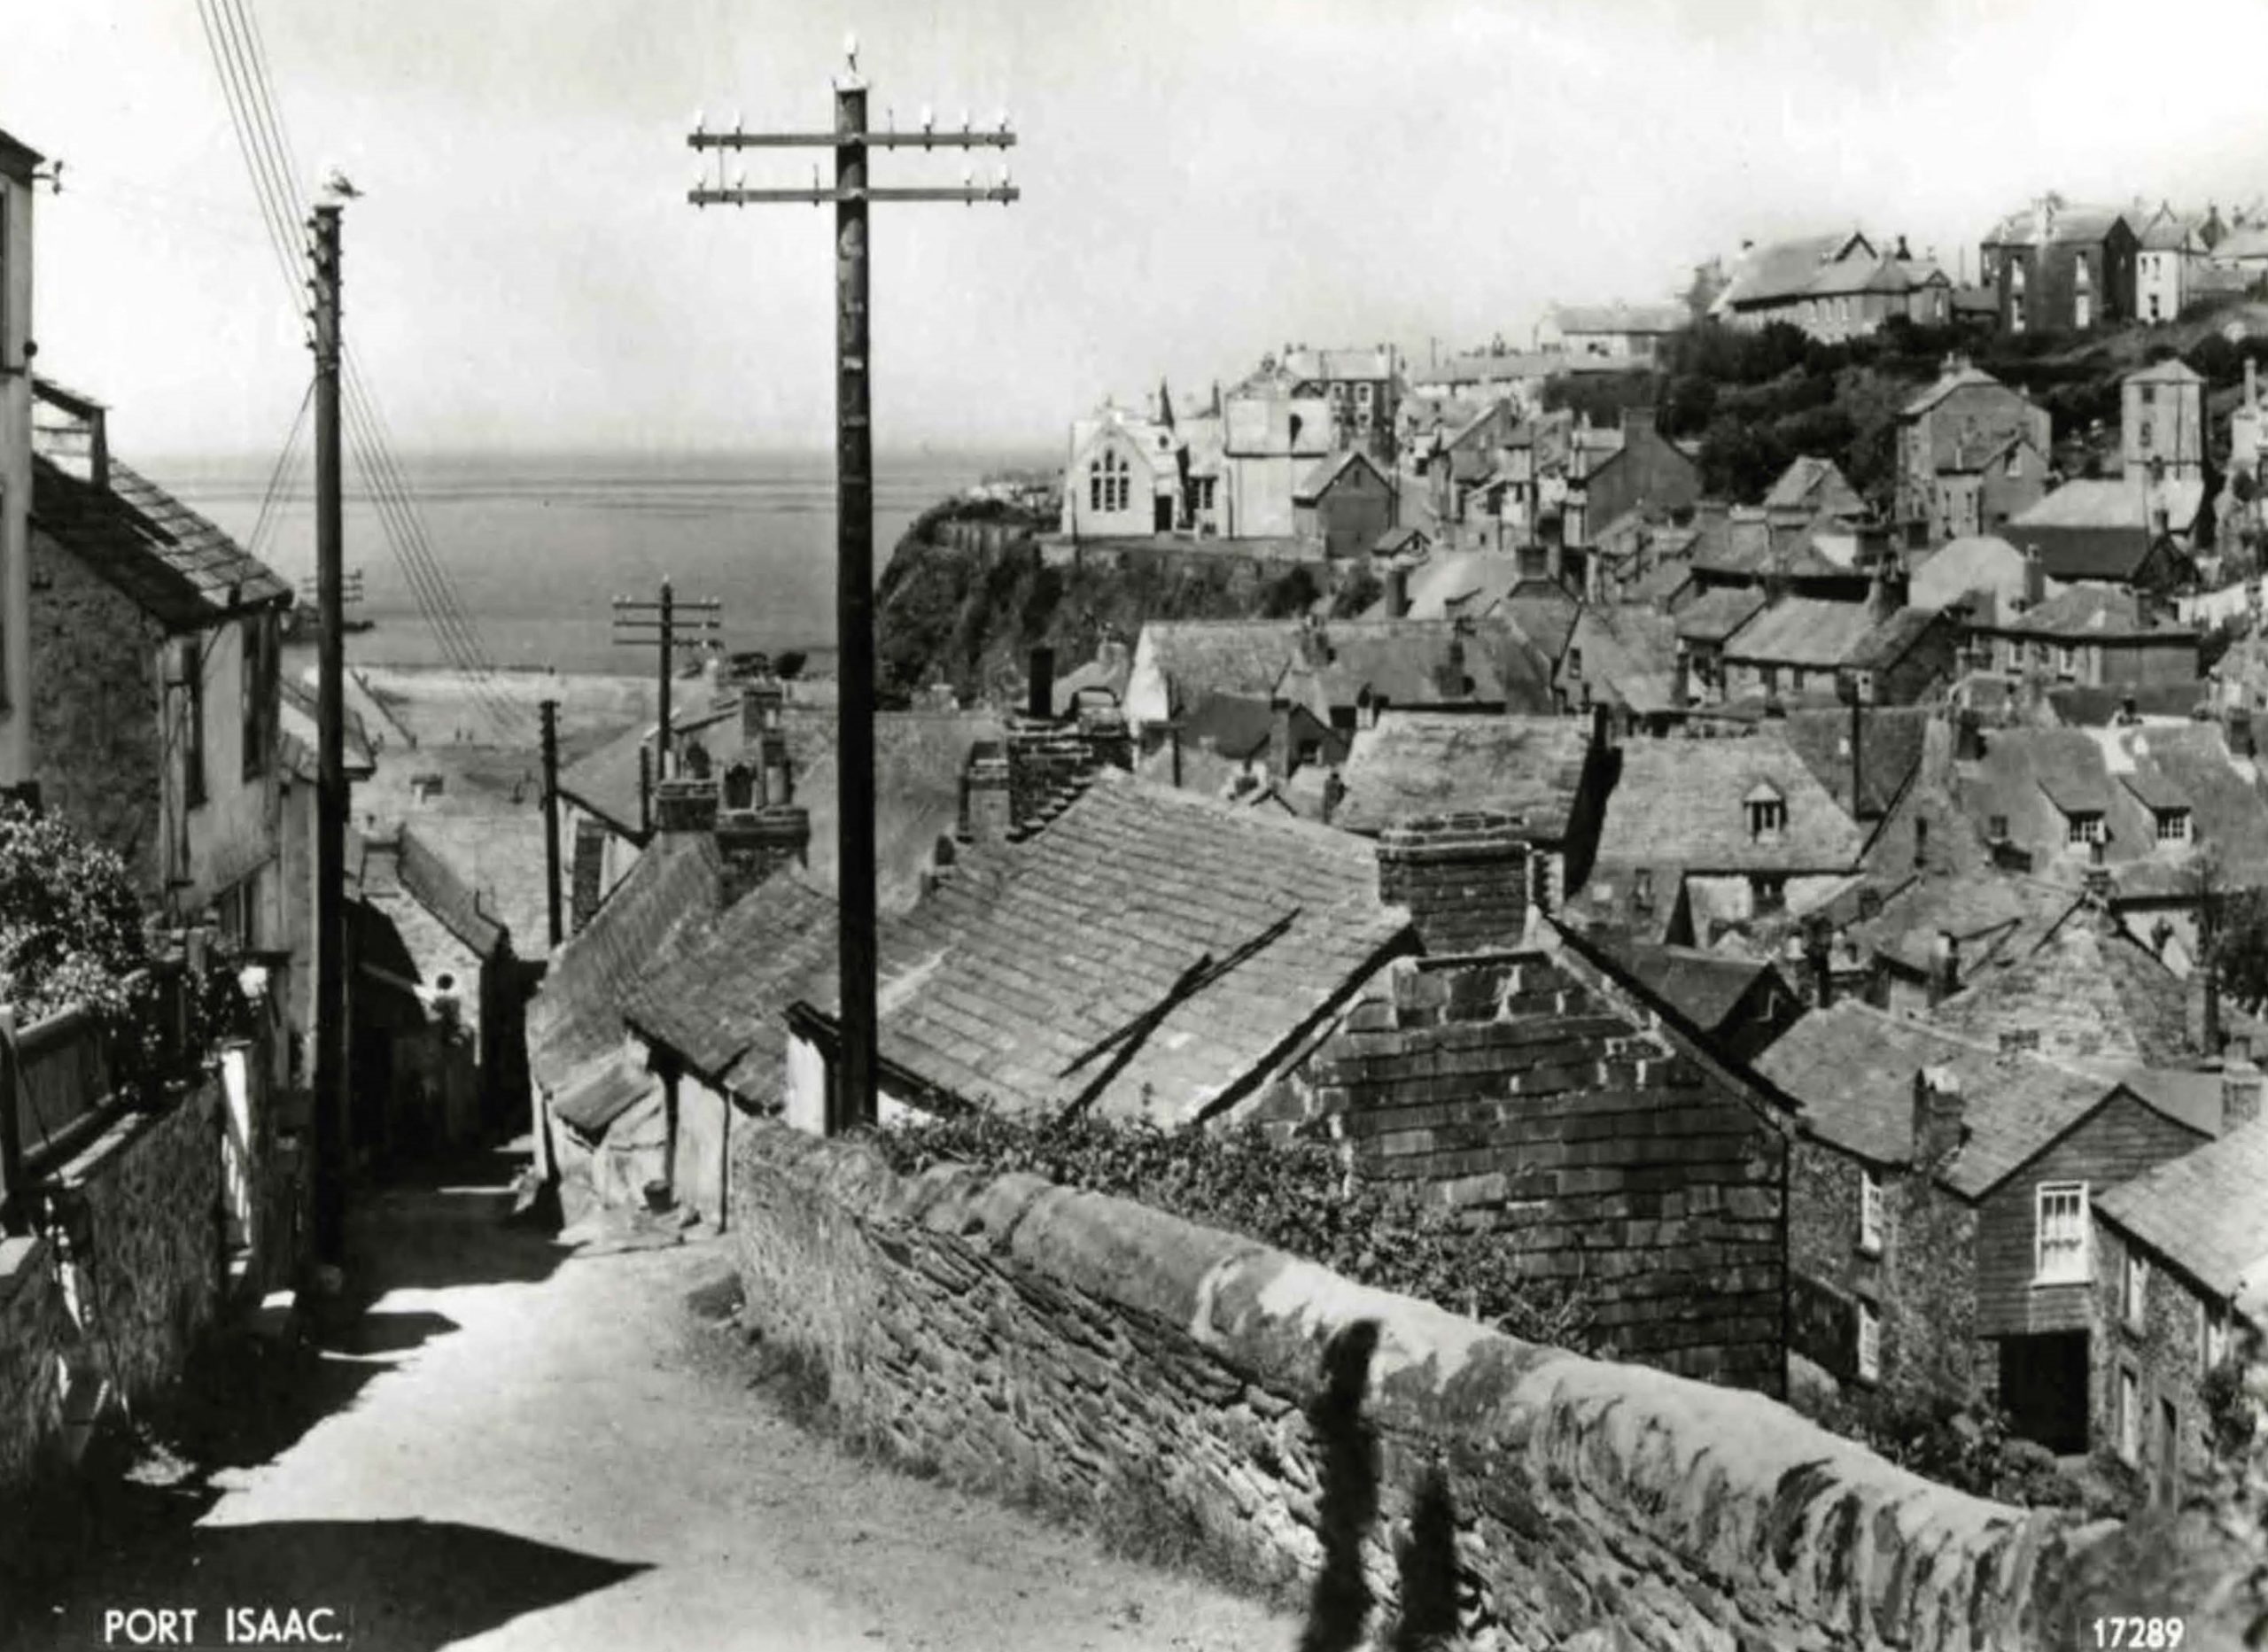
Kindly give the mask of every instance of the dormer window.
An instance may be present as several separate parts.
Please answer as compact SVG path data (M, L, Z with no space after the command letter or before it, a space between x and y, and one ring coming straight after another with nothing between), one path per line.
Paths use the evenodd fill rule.
M2186 844L2192 839L2191 810L2182 807L2164 807L2155 810L2156 838L2162 843Z
M1989 817L1987 834L1989 841L1995 843L2005 842L2008 837L2008 821L2007 816L1995 814Z
M2100 810L2078 810L2067 814L2067 845L2073 847L2082 847L2102 843L2106 839L2103 816Z
M1566 654L1566 674L1572 679L1580 679L1582 674L1582 663L1581 653L1579 648L1570 648Z
M1767 785L1759 785L1750 793L1744 801L1749 834L1753 841L1767 841L1778 838L1786 828L1787 805L1782 795Z

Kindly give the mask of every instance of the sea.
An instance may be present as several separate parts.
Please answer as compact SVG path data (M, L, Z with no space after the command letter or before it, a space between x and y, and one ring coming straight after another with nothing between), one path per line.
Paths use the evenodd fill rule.
M492 667L641 675L654 669L653 649L614 641L613 599L654 600L664 578L679 600L715 601L726 649L806 650L813 672L832 669L836 515L833 455L788 453L665 454L632 454L407 455L400 461L411 519ZM311 600L315 567L314 512L306 468L279 485L271 456L156 460L136 467L245 545ZM374 500L349 460L346 482L344 568L361 593L346 615L369 625L348 640L348 659L354 664L414 666L454 663L396 547L403 511ZM921 511L997 472L1044 467L1048 456L1037 452L923 450L876 454L874 539L877 578L902 534Z

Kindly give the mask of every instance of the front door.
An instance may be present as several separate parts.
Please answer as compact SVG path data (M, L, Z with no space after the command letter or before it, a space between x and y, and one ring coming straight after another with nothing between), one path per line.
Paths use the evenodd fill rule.
M2082 1453L2088 1449L2089 1369L2089 1333L2079 1331L2006 1338L2000 1343L2000 1394L2015 1433L2062 1455Z

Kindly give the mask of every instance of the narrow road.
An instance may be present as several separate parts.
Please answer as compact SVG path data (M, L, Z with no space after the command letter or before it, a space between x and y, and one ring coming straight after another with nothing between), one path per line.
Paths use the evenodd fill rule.
M1091 1541L993 1504L852 1460L779 1415L721 1348L728 1332L694 1329L685 1294L721 1266L713 1246L583 1253L503 1225L505 1159L467 1178L402 1187L368 1198L356 1223L358 1267L378 1292L367 1315L288 1375L229 1383L228 1446L196 1452L124 1529L114 1516L48 1624L55 1647L103 1646L105 1610L196 1608L195 1646L229 1645L224 1607L284 1614L330 1608L318 1632L350 1624L356 1652L425 1652L431 1648L856 1648L858 1652L1100 1652L1151 1648L1232 1652L1290 1647L1297 1626L1246 1601L1107 1556Z

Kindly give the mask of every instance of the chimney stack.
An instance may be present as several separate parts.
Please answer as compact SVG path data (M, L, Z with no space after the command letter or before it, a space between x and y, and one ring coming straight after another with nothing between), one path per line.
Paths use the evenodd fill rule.
M2225 741L2232 756L2249 759L2256 755L2249 709L2240 705L2229 708L2225 715Z
M1040 646L1032 648L1029 655L1027 715L1034 719L1043 721L1052 720L1054 715L1053 702L1053 652L1051 647Z
M1529 902L1529 846L1520 818L1503 811L1485 810L1408 818L1384 830L1376 848L1380 902L1407 908L1426 952L1447 956L1518 946L1526 931Z
M2223 1112L2222 1134L2225 1136L2254 1123L2260 1116L2263 1086L2263 1072L2247 1057L2240 1054L2225 1063L2223 1069L2222 1095Z
M1912 1115L1913 1153L1918 1168L1936 1169L1960 1147L1965 1130L1965 1103L1958 1074L1947 1066L1929 1066L1919 1069L1915 1074Z
M654 790L654 830L661 835L704 833L714 830L718 815L719 797L717 784L711 779L680 777L662 780Z
M1688 710L1690 689L1690 665L1688 654L1682 643L1676 648L1672 664L1670 699L1673 710L1682 714Z
M1927 992L1929 1004L1933 1008L1959 991L1961 977L1958 940L1948 931L1940 930L1933 942Z
M1268 772L1278 779L1288 779L1293 772L1295 763L1292 708L1289 701L1278 697L1270 702L1270 729Z
M2023 555L2023 600L2026 610L2038 607L2045 599L2046 578L2043 562L2036 548L2027 547Z
M1407 569L1395 562L1386 569L1383 577L1385 617L1390 619L1399 619L1406 617L1409 609Z

